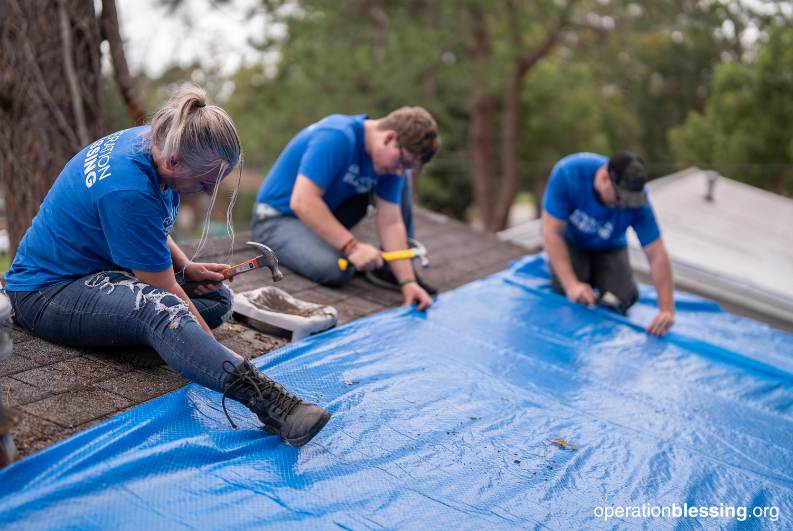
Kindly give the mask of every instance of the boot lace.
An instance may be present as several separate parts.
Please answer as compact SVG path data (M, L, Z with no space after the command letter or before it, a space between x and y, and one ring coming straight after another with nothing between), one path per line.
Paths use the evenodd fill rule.
M237 425L233 421L228 412L225 401L230 391L240 391L252 393L258 401L268 400L270 410L281 414L285 420L302 400L282 386L268 377L262 377L247 363L236 368L229 360L223 362L223 370L233 378L225 387L222 399L222 405L224 413L233 429L237 429Z

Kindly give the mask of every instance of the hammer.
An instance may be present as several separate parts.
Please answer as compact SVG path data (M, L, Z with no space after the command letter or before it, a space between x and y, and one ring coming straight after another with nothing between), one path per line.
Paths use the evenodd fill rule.
M272 274L273 281L276 282L284 278L283 274L279 269L277 256L273 250L264 244L248 240L247 245L253 247L262 253L251 259L226 269L221 272L225 280L230 279L239 274L263 267L269 268ZM215 281L205 280L197 282L191 281L184 284L185 289L194 289L199 285L215 284L221 281Z
M421 267L426 269L430 264L427 254L427 250L421 243L411 238L408 242L413 246L407 249L394 251L381 252L381 256L385 262L389 262L399 260L419 258ZM344 258L338 258L338 266L341 271L346 271L349 265L349 261Z

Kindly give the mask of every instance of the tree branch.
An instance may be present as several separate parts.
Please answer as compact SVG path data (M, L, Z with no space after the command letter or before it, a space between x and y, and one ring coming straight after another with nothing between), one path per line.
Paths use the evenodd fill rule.
M569 23L570 16L575 6L580 0L570 0L564 9L555 27L546 37L546 38L535 50L519 59L516 68L516 74L520 77L524 76L535 64L549 53L556 44L560 37L562 32Z
M74 131L54 100L48 89L43 75L40 69L34 52L28 37L28 31L24 13L16 0L9 0L19 17L20 25L20 33L24 41L23 48L37 82L36 85L42 97L53 116L75 151L79 151L83 147Z
M138 98L134 80L129 71L124 52L123 43L120 33L118 18L115 0L102 0L101 26L103 35L109 44L115 78L133 124L143 124L146 120L146 114Z
M65 7L65 0L58 0L58 9L60 24L62 45L62 54L65 72L71 98L74 115L77 127L77 132L81 145L87 145L90 140L87 129L81 94L74 64L72 38L69 17Z
M521 56L516 10L511 1L507 1L507 6L513 43L517 50L513 69L505 87L504 106L502 112L501 159L502 178L498 201L494 208L495 213L489 230L501 230L506 226L510 210L520 186L518 163L518 149L520 126L522 111L521 93L524 79L528 71L532 68L553 49L567 25L575 5L580 0L571 0L563 10L554 29L550 31L543 42L533 51Z

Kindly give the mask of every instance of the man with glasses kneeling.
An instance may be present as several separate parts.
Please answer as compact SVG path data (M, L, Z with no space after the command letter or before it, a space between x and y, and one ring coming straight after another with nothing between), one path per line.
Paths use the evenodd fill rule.
M577 153L561 159L553 169L544 195L542 220L544 244L551 267L553 288L574 302L589 305L600 304L624 314L638 299L638 291L629 262L626 237L628 226L633 228L648 259L652 280L658 295L659 311L647 329L652 335L664 336L674 323L673 279L670 261L645 189L646 173L643 160L634 153L624 151L614 154L611 158L591 153Z
M432 305L430 294L436 293L416 273L409 261L395 261L385 266L380 252L405 249L413 235L411 174L416 173L433 158L440 144L436 121L422 107L403 107L379 119L371 119L364 115L334 115L328 116L300 131L283 150L261 185L254 210L252 238L273 248L283 265L312 280L325 285L340 285L350 280L356 270L367 274L367 279L402 290L405 304L417 304L420 310ZM356 239L350 231L364 217L371 202L376 206L376 226L382 249ZM338 258L346 258L353 267L341 270Z

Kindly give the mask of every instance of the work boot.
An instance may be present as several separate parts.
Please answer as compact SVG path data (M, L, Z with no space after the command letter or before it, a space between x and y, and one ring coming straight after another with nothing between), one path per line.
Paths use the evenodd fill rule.
M373 271L366 271L365 276L366 280L373 284L393 290L397 291L401 291L401 287L389 267L384 266ZM421 287L431 296L435 296L438 292L437 288L429 284L414 270L414 274L417 284Z
M626 314L628 308L616 295L609 291L601 292L601 293L597 300L598 304L610 310L622 315Z
M227 396L243 404L256 414L263 424L263 428L271 434L279 435L292 446L299 447L307 443L323 428L332 415L315 404L307 403L261 372L247 361L230 370L226 367L226 361L223 368L229 375L224 387L223 402L224 411L233 429L237 427L231 419L225 407L225 400Z

